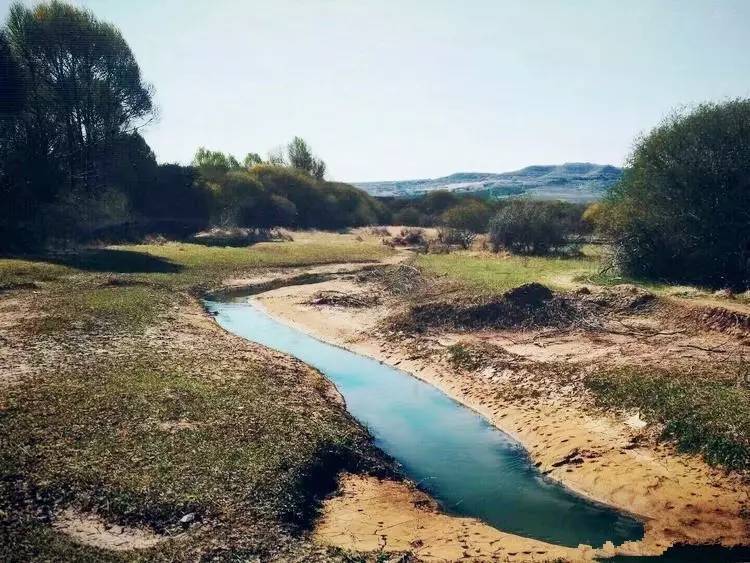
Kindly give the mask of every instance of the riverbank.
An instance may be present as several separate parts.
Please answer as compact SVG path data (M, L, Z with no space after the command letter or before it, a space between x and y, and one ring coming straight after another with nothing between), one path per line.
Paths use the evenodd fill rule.
M537 331L485 331L463 332L435 331L417 336L401 334L396 339L382 329L384 319L404 306L403 301L388 296L377 285L348 278L311 285L280 288L261 295L258 299L272 315L325 341L345 347L402 369L440 388L450 396L485 416L489 421L523 443L538 466L551 478L589 497L635 514L647 523L644 541L619 546L613 551L622 554L658 554L675 543L735 545L748 542L746 512L747 488L739 476L712 468L696 456L677 453L672 446L656 440L634 412L626 416L598 411L574 381L550 377L549 365L561 362L582 371L596 364L657 361L678 365L702 352L694 348L681 348L676 341L643 343L642 339L614 333L607 338L574 330L552 335ZM456 365L454 352L472 346L499 346L513 357L500 368L481 362L467 370ZM378 296L378 304L364 307L324 305L320 295ZM674 334L672 338L683 338L682 344L697 346L691 338L697 338L706 347L716 340L725 341L722 335L702 334L697 337ZM350 533L338 535L338 545L354 545L359 539Z
M392 475L390 461L373 447L369 435L348 413L331 383L303 363L226 333L206 314L197 296L228 279L260 274L277 267L317 267L322 264L369 262L389 257L390 251L380 245L362 243L353 236L300 233L294 242L258 244L250 248L214 248L175 243L89 249L40 257L0 259L0 558L4 561L168 561L237 559L347 561L354 555L313 541L308 530L319 509L320 498L336 488L335 475L343 469L359 475Z

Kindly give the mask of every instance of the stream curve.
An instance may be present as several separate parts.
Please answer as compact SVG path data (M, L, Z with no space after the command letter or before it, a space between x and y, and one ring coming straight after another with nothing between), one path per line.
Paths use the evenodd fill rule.
M598 548L608 540L618 545L625 541L642 539L643 524L630 516L584 498L547 479L535 468L521 445L473 411L450 398L436 388L404 372L369 358L321 341L273 318L247 297L233 297L222 300L205 300L205 307L225 329L244 338L291 355L316 368L334 383L345 399L348 411L371 431L377 446L397 460L407 476L418 483L440 502L446 513L478 518L500 530L557 544L574 547L584 543Z

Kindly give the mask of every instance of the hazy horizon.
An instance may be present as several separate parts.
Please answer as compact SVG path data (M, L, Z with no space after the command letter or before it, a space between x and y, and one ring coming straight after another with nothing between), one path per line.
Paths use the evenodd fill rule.
M434 178L457 172L506 172L534 164L585 162L622 166L635 136L652 128L675 107L750 95L749 34L750 2L653 1L478 1L466 4L438 1L397 3L281 0L274 2L133 1L77 0L70 2L91 9L97 17L118 26L134 52L146 80L154 86L160 118L142 132L161 162L189 163L199 145L241 156L251 151L263 154L299 134L327 162L330 178L352 182ZM10 1L0 0L0 16L5 19Z

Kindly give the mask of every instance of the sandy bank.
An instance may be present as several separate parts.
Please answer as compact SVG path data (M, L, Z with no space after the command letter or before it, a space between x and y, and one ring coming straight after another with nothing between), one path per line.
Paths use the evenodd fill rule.
M711 468L696 456L679 454L666 446L644 445L633 440L640 425L636 417L627 420L599 414L569 398L555 400L526 398L509 402L498 391L508 373L481 373L469 380L429 354L415 354L413 346L395 345L378 334L377 324L396 304L385 302L377 307L362 308L324 307L305 304L315 294L322 290L360 293L367 290L353 281L340 279L312 285L285 287L260 295L258 301L274 316L323 340L372 357L408 372L436 386L452 397L480 413L499 428L518 439L528 450L532 459L548 476L589 497L637 515L647 524L644 541L618 546L617 552L623 554L657 554L676 543L735 545L748 542L747 520L741 515L748 497L748 490L738 479ZM336 535L329 529L325 537L338 545L354 547L368 538L355 531ZM408 539L397 534L385 523L382 528L389 546ZM327 506L323 527L337 521ZM566 344L567 353L575 355L576 342ZM594 343L579 341L581 351L589 350Z
M545 561L563 559L567 561L592 561L595 553L590 547L568 548L501 532L475 519L450 516L440 513L430 497L402 482L384 481L366 477L347 475L341 479L339 494L326 502L323 513L315 530L315 537L325 543L362 551L408 551L425 561L481 560L486 561Z

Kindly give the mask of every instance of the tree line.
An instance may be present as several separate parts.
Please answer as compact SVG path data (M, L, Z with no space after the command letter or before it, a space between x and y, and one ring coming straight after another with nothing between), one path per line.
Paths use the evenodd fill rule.
M686 282L719 287L748 288L750 274L750 100L737 99L676 113L636 141L622 180L603 201L587 209L577 204L490 199L438 191L418 198L378 200L347 184L326 181L326 165L299 136L263 158L251 151L241 160L218 151L199 148L191 165L160 164L139 131L154 118L153 88L143 80L133 53L117 28L96 18L92 13L55 0L28 8L18 2L11 6L0 40L0 250L22 250L42 247L58 240L80 241L141 236L149 231L179 237L213 225L265 228L273 226L334 229L380 223L426 226L437 225L470 233L489 231L494 246L524 253L559 252L571 239L595 229L613 245L616 266L626 275L664 281Z
M140 236L151 231L178 237L213 225L339 228L386 221L384 207L368 195L346 184L325 181L326 165L299 136L264 159L251 152L239 163L233 156L199 148L192 165L160 164L139 131L154 119L153 90L143 79L135 57L117 28L96 18L92 13L56 0L28 8L19 3L12 4L5 26L0 31L0 217L0 249L19 250L42 247L60 240L80 241Z

